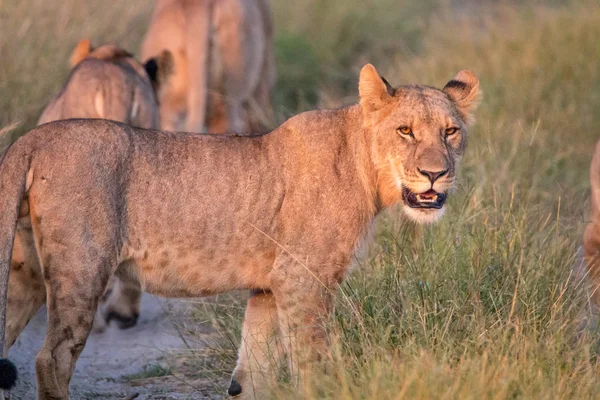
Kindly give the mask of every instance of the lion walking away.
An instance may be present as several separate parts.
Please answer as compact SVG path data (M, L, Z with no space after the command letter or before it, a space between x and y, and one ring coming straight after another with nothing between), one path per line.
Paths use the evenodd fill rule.
M415 84L392 88L370 64L361 70L359 83L360 103L343 109L306 112L292 118L270 133L258 135L227 135L185 134L139 129L115 122L100 120L59 121L40 126L17 140L2 157L0 170L0 318L4 318L7 306L21 299L6 299L11 255L17 219L24 200L31 219L32 230L41 263L41 276L47 289L48 329L45 343L36 358L38 399L68 399L72 371L90 332L97 304L112 276L137 283L147 292L168 297L194 297L238 289L250 289L237 364L233 373L229 393L245 399L263 399L273 373L267 348L271 345L289 355L291 377L301 380L310 365L328 352L326 332L321 320L332 312L333 297L347 273L356 248L362 242L375 216L389 206L400 203L408 216L420 224L437 221L446 210L449 190L454 184L479 92L479 83L473 72L461 71L441 90ZM2 377L13 368L5 359L0 365Z

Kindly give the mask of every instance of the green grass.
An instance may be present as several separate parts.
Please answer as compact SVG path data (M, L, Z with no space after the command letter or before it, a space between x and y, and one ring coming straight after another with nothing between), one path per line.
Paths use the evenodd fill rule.
M173 371L173 367L169 366L164 366L156 364L150 364L143 368L140 372L128 375L123 376L123 379L128 380L126 381L143 380L158 377L162 377L172 375Z
M596 1L476 2L458 5L447 1L416 1L302 0L295 2L274 1L279 79L276 96L279 119L308 108L337 106L355 101L358 71L365 62L373 62L393 85L416 82L442 87L460 69L470 68L479 75L484 97L470 136L459 184L445 219L420 231L402 217L401 210L391 209L379 219L376 239L361 266L341 288L333 317L327 326L333 346L333 361L328 375L318 374L305 398L346 399L513 399L600 398L600 369L596 360L598 335L577 337L578 317L585 299L574 283L571 268L589 208L588 169L600 124L600 5ZM20 121L16 136L35 124L38 113L67 74L67 56L79 38L88 35L98 41L113 40L137 50L151 9L145 2L119 0L108 10L100 8L100 0L87 1L88 9L73 1L58 12L50 12L45 1L26 0L17 4L0 0L0 26L12 35L0 37L0 127ZM196 317L210 320L222 337L207 349L189 352L196 369L225 384L234 365L244 304L238 297L220 296L226 300L222 306L201 306ZM281 398L302 398L284 382L273 391ZM101 23L82 24L91 15L102 15Z

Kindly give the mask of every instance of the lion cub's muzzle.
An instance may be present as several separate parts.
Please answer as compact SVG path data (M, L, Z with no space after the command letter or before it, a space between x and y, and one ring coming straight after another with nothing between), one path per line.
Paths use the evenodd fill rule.
M405 187L403 187L403 197L405 204L412 208L429 209L441 209L444 205L448 195L444 192L437 192L432 189L422 193L416 193Z

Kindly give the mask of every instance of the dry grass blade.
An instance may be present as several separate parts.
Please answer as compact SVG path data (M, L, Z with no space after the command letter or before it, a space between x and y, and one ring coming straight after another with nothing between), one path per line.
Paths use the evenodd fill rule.
M19 126L19 122L15 122L11 124L2 128L0 128L0 137L1 137L14 130Z

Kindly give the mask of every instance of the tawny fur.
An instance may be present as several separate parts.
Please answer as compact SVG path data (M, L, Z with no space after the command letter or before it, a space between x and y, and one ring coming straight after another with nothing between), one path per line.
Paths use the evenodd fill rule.
M104 45L93 49L88 40L82 40L77 46L70 59L73 68L63 88L56 97L52 99L41 115L38 125L57 120L75 118L94 118L109 119L135 126L145 128L159 128L159 116L156 98L151 81L143 65L134 58L128 52L113 45Z
M283 348L288 353L292 373L301 375L310 362L327 353L326 335L320 320L330 314L333 296L347 272L353 256L376 215L387 207L402 202L401 184L417 191L432 188L445 192L454 182L458 162L465 149L467 132L464 111L472 108L461 100L476 95L477 84L451 84L443 91L419 85L401 86L390 95L374 67L367 65L360 74L360 104L339 110L307 112L292 118L271 133L251 136L183 134L137 129L116 122L87 120L61 121L36 128L18 140L6 153L0 165L0 249L0 278L7 278L17 216L22 198L28 199L28 210L48 297L49 323L46 341L36 360L39 399L67 399L70 376L89 332L97 304L111 276L138 283L144 290L164 297L200 296L238 289L256 290L248 303L239 360L229 390L246 398L262 398L270 374L267 349ZM419 221L433 221L443 210L413 210L409 215ZM433 182L417 171L447 169L447 175ZM396 130L400 126L412 126L414 139L401 137ZM450 125L461 129L449 138L444 133ZM6 279L0 279L0 299L6 290Z
M592 310L595 315L593 319L597 320L600 313L600 140L596 145L590 168L591 206L590 220L585 229L583 237L583 245L587 270L587 276L590 288Z
M269 0L158 0L149 29L141 48L142 59L154 57L167 48L174 56L174 75L160 91L159 96L162 129L171 131L208 132L212 133L262 131L272 120L271 90L275 80L275 65L272 49L273 31Z

